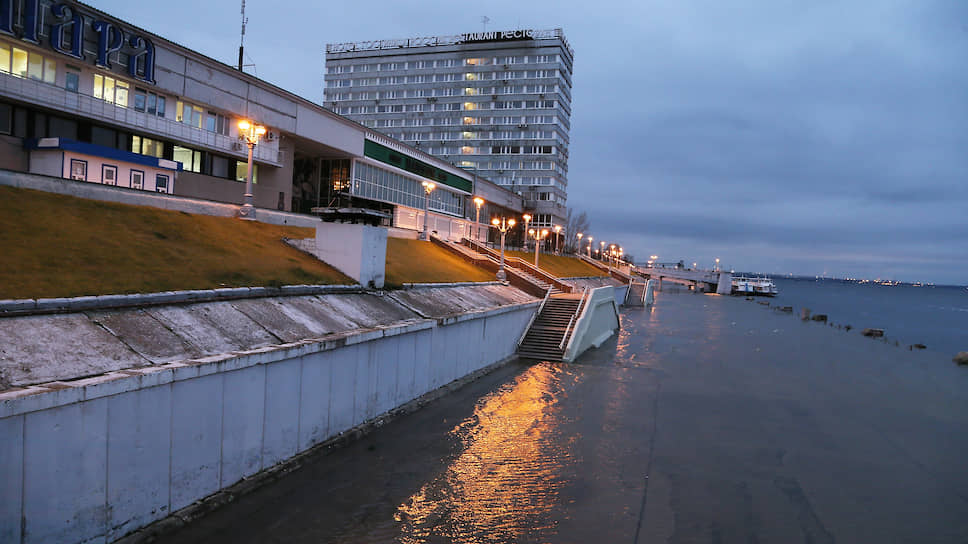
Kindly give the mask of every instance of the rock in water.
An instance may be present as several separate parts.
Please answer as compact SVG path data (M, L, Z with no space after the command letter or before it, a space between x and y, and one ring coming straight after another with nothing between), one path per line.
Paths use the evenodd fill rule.
M827 318L828 319L826 314L815 314L817 315L813 315L811 319L814 321L823 322L827 322Z
M968 351L960 351L953 359L954 362L960 365L968 365Z
M884 330L882 329L866 328L862 330L862 335L867 337L880 338L884 336Z

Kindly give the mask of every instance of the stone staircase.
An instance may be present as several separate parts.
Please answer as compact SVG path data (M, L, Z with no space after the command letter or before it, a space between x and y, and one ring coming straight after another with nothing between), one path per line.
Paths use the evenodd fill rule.
M518 357L548 361L561 361L569 339L574 328L574 322L570 323L582 299L582 294L553 294L546 301L541 311L532 324L518 348Z

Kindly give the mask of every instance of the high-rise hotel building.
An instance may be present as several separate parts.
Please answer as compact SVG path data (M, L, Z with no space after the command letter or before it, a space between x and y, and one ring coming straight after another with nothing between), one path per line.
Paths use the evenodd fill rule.
M565 224L573 53L561 29L498 31L411 39L329 44L326 49L325 106L342 115L445 160L521 195L537 226Z

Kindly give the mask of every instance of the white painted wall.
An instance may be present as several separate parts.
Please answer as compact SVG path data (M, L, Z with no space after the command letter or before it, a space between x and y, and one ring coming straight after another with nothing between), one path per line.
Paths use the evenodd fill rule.
M604 286L591 291L578 319L575 324L571 339L567 345L563 360L569 362L574 360L588 349L599 346L620 328L618 313L617 293L621 291L623 301L627 286L620 290L610 286Z
M319 222L316 226L316 257L336 268L362 285L377 288L384 287L387 239L387 228L358 224Z
M327 340L301 342L140 369L133 374L120 372L72 382L64 389L29 395L0 393L0 537L1 543L66 543L110 541L252 475L404 403L481 368L514 356L517 339L533 314L535 302L438 320L429 320L335 336Z

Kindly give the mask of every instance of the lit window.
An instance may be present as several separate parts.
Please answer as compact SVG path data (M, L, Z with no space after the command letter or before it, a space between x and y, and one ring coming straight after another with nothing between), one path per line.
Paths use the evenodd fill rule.
M198 128L202 128L203 124L203 117L204 111L202 108L186 102L178 101L176 105L176 121Z
M246 182L247 168L248 166L246 162L238 161L236 164L236 181L242 182ZM253 184L258 184L258 164L253 164L253 173L252 180Z
M465 102L464 105L464 109L469 111L477 109L476 104L471 102Z
M11 73L16 76L26 78L28 69L27 56L28 58L27 51L14 47L13 49Z
M94 85L93 94L95 98L122 106L127 106L129 85L125 82L116 80L112 77L94 74Z

